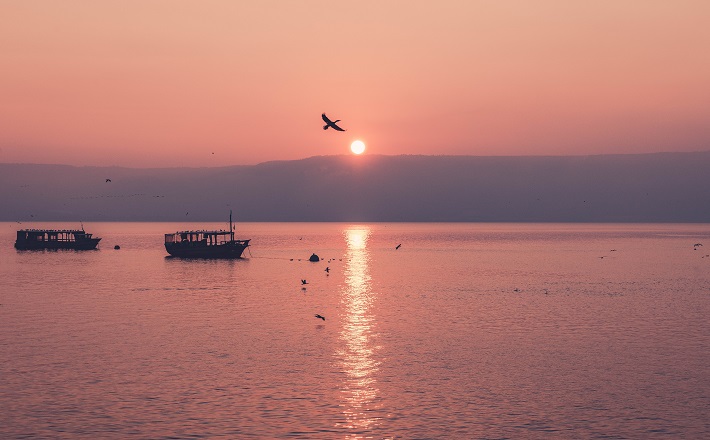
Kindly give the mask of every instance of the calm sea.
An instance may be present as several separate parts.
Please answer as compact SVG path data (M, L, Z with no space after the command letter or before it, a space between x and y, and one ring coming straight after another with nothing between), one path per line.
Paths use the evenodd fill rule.
M470 224L389 224L239 223L236 238L252 238L252 246L238 262L167 259L162 234L188 228L225 228L225 224L85 223L86 230L104 238L98 251L17 251L12 247L17 227L73 227L77 224L0 224L0 438L284 438L546 438L710 438L710 225ZM314 264L306 260L314 251L324 260Z

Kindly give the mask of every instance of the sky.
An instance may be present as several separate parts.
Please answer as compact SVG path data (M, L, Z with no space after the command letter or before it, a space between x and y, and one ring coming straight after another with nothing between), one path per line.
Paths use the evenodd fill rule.
M0 163L50 163L80 165L150 167L246 165L275 160L293 160L320 155L348 154L351 141L363 140L367 154L479 155L576 155L710 150L710 1L613 0L367 1L207 1L0 1ZM348 131L322 130L323 111Z

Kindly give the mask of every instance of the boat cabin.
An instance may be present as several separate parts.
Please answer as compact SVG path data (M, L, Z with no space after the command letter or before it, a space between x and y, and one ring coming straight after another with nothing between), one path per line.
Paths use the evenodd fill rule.
M17 231L17 242L52 242L67 243L81 241L92 238L92 234L86 232L82 230L51 230L29 229Z
M183 231L169 234L165 234L165 243L180 243L183 245L188 245L192 244L202 246L211 246L222 245L231 241L232 241L232 234L228 231L219 230L221 231Z

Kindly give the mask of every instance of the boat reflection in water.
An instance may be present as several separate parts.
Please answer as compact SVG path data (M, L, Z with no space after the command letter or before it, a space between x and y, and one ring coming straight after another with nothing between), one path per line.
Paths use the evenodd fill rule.
M343 427L350 433L350 438L359 438L379 424L379 418L373 416L378 405L377 400L378 393L376 375L379 365L375 355L377 348L374 344L376 335L374 329L375 323L370 309L373 301L373 293L371 289L371 280L368 268L369 258L367 243L370 233L370 228L357 226L346 229L344 234L347 244L345 275L345 282L341 294L341 304L344 311L340 336L342 347L338 357L346 377L342 385L343 405L345 418Z

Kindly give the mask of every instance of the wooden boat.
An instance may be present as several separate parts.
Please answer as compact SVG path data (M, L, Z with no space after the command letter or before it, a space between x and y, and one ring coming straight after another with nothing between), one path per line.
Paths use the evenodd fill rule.
M232 213L230 210L230 231L221 230L217 231L196 230L192 231L181 231L169 234L165 234L165 246L166 250L171 256L185 258L241 258L243 252L249 245L250 240L234 240L234 228L232 222Z
M17 236L15 244L15 248L19 250L60 249L83 250L92 250L96 248L101 238L96 237L92 237L92 234L84 232L83 226L81 230L65 230L43 229L25 229L17 231Z

